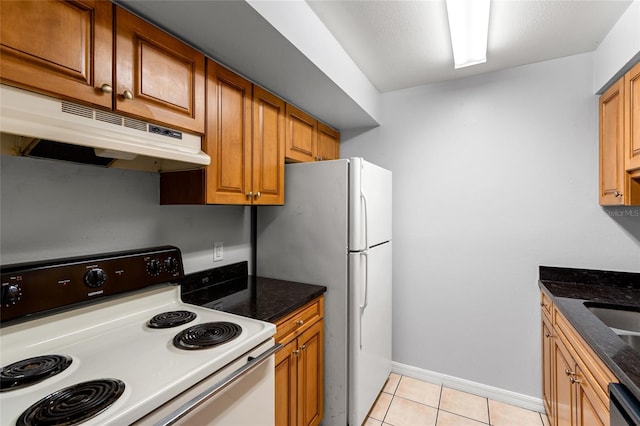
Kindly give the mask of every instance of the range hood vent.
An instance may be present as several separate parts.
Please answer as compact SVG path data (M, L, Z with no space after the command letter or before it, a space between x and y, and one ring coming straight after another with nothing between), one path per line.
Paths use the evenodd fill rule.
M194 169L210 164L210 157L201 150L202 137L110 112L41 95L0 84L0 126L3 154L30 156L103 166L157 171Z

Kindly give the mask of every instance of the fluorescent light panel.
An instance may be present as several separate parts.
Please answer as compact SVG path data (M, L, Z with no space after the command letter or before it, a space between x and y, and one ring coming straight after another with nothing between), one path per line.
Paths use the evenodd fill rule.
M490 5L490 0L446 0L448 18L453 50L455 69L466 67L486 62L487 43Z

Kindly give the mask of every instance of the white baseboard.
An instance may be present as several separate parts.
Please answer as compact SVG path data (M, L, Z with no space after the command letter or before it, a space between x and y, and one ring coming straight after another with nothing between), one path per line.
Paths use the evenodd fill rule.
M403 364L396 362L392 362L392 372L435 384L462 391L519 407L538 412L544 412L544 407L542 399L538 398L475 382Z

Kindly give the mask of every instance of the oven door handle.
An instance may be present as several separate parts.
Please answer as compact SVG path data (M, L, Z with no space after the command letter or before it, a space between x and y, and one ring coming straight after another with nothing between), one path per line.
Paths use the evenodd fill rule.
M195 397L185 403L180 407L154 424L154 426L166 426L171 425L190 412L249 372L256 368L281 348L282 344L278 343L247 363L230 374Z

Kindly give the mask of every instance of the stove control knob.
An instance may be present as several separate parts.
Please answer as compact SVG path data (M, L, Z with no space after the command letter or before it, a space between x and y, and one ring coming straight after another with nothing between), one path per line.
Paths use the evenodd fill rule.
M8 306L13 305L20 300L22 293L21 288L16 285L8 285L3 288L2 295L2 306Z
M170 273L176 272L178 268L178 260L172 257L167 257L169 258L165 259L164 264L166 271Z
M151 260L147 263L147 270L148 274L152 276L156 276L160 275L162 267L162 265L160 261L155 259Z
M100 287L106 282L107 276L104 270L100 268L93 268L85 273L84 277L84 281L85 285L91 288L95 288Z

